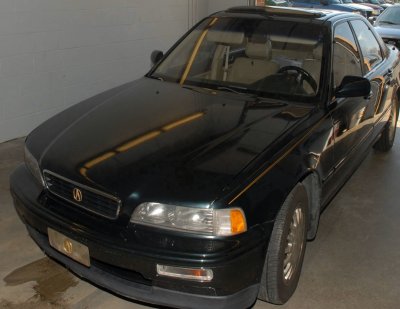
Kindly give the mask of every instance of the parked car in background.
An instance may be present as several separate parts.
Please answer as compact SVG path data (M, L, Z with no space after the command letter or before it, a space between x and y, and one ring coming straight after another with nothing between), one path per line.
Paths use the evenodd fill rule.
M364 2L364 0L340 0L344 3L343 4L355 5L370 9L367 12L367 17L370 21L373 17L374 19L377 17L383 12L383 9L379 6L372 4Z
M367 3L368 3L380 6L381 7L384 9L385 9L390 6L392 5L387 3L383 0L363 0Z
M312 8L323 9L336 10L346 12L356 13L368 18L372 15L374 9L365 6L361 6L356 4L345 4L340 0L292 0L292 7Z
M307 240L315 239L320 214L361 163L371 147L388 152L394 143L398 115L400 78L399 51L387 47L369 22L362 15L327 10L246 6L232 8L212 15L202 20L165 54L156 50L151 56L154 66L143 78L107 91L67 109L36 128L27 138L25 144L25 162L11 174L10 187L16 210L32 237L45 253L88 281L128 298L163 306L183 308L242 309L251 307L257 299L283 305L293 294L299 281ZM356 268L358 260L350 261Z
M394 5L387 8L377 19L374 24L376 30L383 39L385 43L389 44L394 45L398 48L400 48L400 5Z
M367 2L366 0L351 0L353 3L361 5L370 7L373 11L372 17L373 16L375 17L379 15L383 12L384 9L381 6Z
M265 3L265 5L270 6L278 6L287 7L289 6L289 2L286 0L266 0Z

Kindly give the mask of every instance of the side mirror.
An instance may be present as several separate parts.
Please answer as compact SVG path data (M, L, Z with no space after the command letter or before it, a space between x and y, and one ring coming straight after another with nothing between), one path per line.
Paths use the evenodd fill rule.
M320 2L321 4L326 6L329 5L329 1L327 0L320 0Z
M356 76L345 76L342 81L339 87L335 90L335 94L336 98L351 97L367 97L370 95L371 89L371 85L369 80L365 78Z
M163 57L164 56L163 52L158 50L154 50L151 54L151 59L152 65L154 65L158 63Z

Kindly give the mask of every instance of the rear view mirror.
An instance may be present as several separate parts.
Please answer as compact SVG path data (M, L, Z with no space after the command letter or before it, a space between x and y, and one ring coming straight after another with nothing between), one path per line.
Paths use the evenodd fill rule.
M371 89L371 85L369 80L365 78L356 76L345 76L342 81L342 82L339 87L335 90L335 94L336 98L349 97L368 97L370 94Z
M151 53L151 59L152 65L154 65L158 63L163 57L164 55L162 51L156 50Z

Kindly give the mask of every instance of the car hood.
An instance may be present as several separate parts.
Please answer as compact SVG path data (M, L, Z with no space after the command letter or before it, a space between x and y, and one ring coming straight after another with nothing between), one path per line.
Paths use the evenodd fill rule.
M387 38L400 39L400 25L394 25L384 24L380 24L379 21L376 24L375 29L383 38Z
M56 173L76 182L116 195L124 201L137 198L141 201L162 201L172 203L183 201L194 204L215 199L247 169L252 169L252 162L268 149L277 148L277 141L285 142L282 137L310 114L311 108L300 107L277 102L259 102L244 95L209 90L200 88L188 89L176 84L145 78L77 105L53 118L34 131L28 138L27 145L39 159L41 168Z
M369 7L372 10L379 10L379 11L383 9L379 6L371 3L364 3L360 4L362 3L358 4L359 5L361 5L365 7Z
M357 10L361 10L365 11L372 12L373 10L370 6L363 4L352 3L350 4L342 4Z

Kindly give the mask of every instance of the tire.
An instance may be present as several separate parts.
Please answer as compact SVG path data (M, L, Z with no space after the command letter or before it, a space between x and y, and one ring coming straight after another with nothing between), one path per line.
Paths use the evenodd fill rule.
M396 130L398 117L398 107L399 109L397 96L395 95L393 100L390 114L389 119L384 128L378 141L373 146L376 150L380 151L385 152L389 151L392 147L395 139Z
M286 199L277 216L269 243L260 284L259 299L265 301L275 304L284 304L293 294L298 284L305 252L309 212L308 209L308 199L306 189L303 184L298 184L291 192ZM291 248L291 253L284 253ZM296 222L299 223L296 228Z

